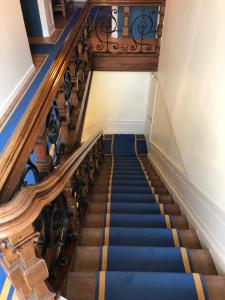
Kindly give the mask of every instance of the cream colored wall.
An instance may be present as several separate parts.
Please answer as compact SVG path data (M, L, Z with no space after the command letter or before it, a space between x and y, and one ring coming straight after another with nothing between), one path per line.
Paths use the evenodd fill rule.
M151 73L145 72L94 72L90 94L84 128L83 136L83 140L85 140L99 129L103 129L105 133L144 133L144 128L145 124L147 103L148 101L149 90L151 79Z
M151 156L153 161L169 186L175 197L187 214L197 229L203 243L210 248L220 270L225 272L225 78L225 40L224 36L225 20L225 4L223 0L167 0L165 20L158 75L158 88L155 106L151 142Z
M34 70L26 33L25 27L19 0L1 0L0 19L1 36L0 55L0 117L1 117L22 86Z

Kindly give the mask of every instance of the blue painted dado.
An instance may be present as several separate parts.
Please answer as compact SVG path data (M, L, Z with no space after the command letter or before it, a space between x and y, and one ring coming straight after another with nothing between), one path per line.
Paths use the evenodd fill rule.
M30 1L24 0L20 0L21 2L21 6L23 14L25 24L28 37L29 36L43 36L41 22L38 5L37 0L28 0Z

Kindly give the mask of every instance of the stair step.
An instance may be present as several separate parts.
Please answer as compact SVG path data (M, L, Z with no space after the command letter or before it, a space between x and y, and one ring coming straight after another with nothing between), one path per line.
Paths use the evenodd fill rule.
M96 272L100 270L106 271L106 269L102 269L102 257L103 253L107 253L107 271L134 271L141 272L139 271L148 272L185 272L185 269L182 257L182 251L187 251L188 254L190 267L192 272L207 275L216 275L217 273L211 256L208 250L196 249L152 247L132 247L112 246L101 248L103 247L83 247L79 246L76 250L75 260L71 268L71 272Z
M71 272L69 275L67 291L67 300L94 300L96 296L96 291L97 286L96 277L96 273ZM208 296L208 300L224 300L225 288L225 281L223 276L213 275L204 275L203 277L204 279ZM187 290L182 290L181 285L174 284L175 280L174 279L170 281L174 283L171 285L174 292L172 297L166 299L181 300L180 294L177 298L176 295L176 287L183 293L187 293ZM150 286L152 291L159 288L163 291L166 291L162 285L162 280L160 286L157 281L155 286ZM157 273L147 273L146 276L150 275L148 280L148 277L146 281L152 284L151 276L157 275ZM125 300L131 298L119 298L115 298L115 300ZM147 293L147 298L143 299L143 297L138 299L144 300L149 298L149 293ZM153 298L151 292L151 299L153 300L157 299L162 299L162 297L158 298ZM167 278L169 276L174 276L173 272L172 274L166 274ZM178 276L187 276L187 274L181 274ZM124 285L124 282L120 280L120 284ZM119 288L115 290L121 290L121 286L117 286ZM115 276L119 275L117 271L115 275ZM161 276L165 276L164 272ZM140 298L140 293L138 293L138 294ZM110 298L104 298L107 300ZM122 291L124 290L122 286ZM164 295L163 299L165 299Z
M155 199L155 196L150 194L149 195L145 195L125 194L126 193L123 194L111 195L111 201L114 202L127 202L140 203L144 203L157 202L153 199ZM92 195L92 202L107 202L108 200L108 192L104 193L96 193ZM173 199L168 195L158 195L157 200L158 198L159 203L166 204L171 204L173 203Z
M172 234L172 230L166 229L157 229L135 228L118 228L118 234L122 233L121 234L121 238L120 245L141 246L159 246L159 242L161 243L160 246L164 243L167 247L171 245L174 246L173 241L171 236ZM104 240L104 230L101 228L82 228L80 233L79 246L100 246L104 243L103 238ZM194 230L180 230L176 233L178 233L180 246L192 249L202 249L197 235ZM129 236L129 241L123 241L123 236ZM113 230L117 231L117 228L110 228L109 236ZM151 232L156 239L157 240L152 240ZM163 237L157 237L158 234L163 234ZM160 238L161 238L165 237L165 240L161 241Z
M140 179L134 180L121 179L120 180L116 179L113 178L113 182L112 180L113 185L120 186L126 185L127 186L131 185L134 186L144 185L148 184L147 181L147 180ZM162 181L160 180L151 180L151 185L154 187L164 187L164 185ZM98 180L95 185L96 186L107 186L107 188L109 184L109 180Z
M176 204L167 204L161 205L149 203L111 203L110 206L110 211L111 213L136 214L157 214L164 213L170 215L180 215L180 210L178 205ZM104 203L90 202L88 206L88 213L98 214L102 214L106 213L107 206L108 205Z
M151 193L151 191L149 186L147 182L142 186L124 186L117 186L113 184L113 186L105 186L95 185L93 189L93 192L96 193L101 193L108 192L110 189L112 193L130 193L143 194L147 194ZM156 193L160 195L160 194L164 194L165 195L169 193L165 187L154 187L155 194Z
M166 228L167 224L166 223L166 217L162 215L145 215L121 214L110 214L110 227L126 227L149 228ZM98 214L87 214L87 215L83 223L83 227L94 227L101 228L105 227L105 225L108 215ZM172 228L183 229L188 229L189 227L186 217L182 216L170 216L170 222Z

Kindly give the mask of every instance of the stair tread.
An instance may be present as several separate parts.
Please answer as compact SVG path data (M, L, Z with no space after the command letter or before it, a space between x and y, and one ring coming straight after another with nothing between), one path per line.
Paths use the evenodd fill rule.
M92 191L92 195L87 208L87 212L81 228L74 259L69 276L67 290L67 300L95 300L98 293L98 275L99 270L107 271L108 276L115 279L115 288L120 296L114 300L127 300L122 295L122 286L115 276L121 278L122 282L126 282L128 276L134 278L127 293L135 286L135 294L139 288L140 278L145 278L143 287L148 290L148 284L152 285L152 291L157 288L161 294L161 288L151 280L155 276L163 279L164 289L168 288L166 280L173 278L185 278L190 278L191 272L203 274L208 294L208 300L224 300L225 290L224 277L218 275L210 252L202 248L196 231L190 228L186 217L182 215L178 204L174 203L173 199L169 194L167 189L152 165L146 156L140 158L134 157L107 157L98 174ZM182 286L174 286L180 294ZM106 297L107 300L113 297L110 293L110 298Z
M67 293L67 300L94 300L96 293L96 273L71 272L69 275ZM225 283L224 276L212 275L203 275L205 282L208 294L208 300L224 300L225 288ZM149 275L155 275L155 273L149 273ZM178 276L185 276L183 273ZM179 286L180 290L183 288ZM76 292L75 291L79 291L80 293ZM173 300L178 300L177 298ZM170 276L168 273L167 276ZM171 276L173 275L172 272ZM177 277L177 272L176 275Z

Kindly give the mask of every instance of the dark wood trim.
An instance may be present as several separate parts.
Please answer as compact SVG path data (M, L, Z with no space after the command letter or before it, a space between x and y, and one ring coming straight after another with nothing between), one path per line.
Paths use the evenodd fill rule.
M127 0L112 0L114 1L106 0L89 0L88 3L93 6L99 5L104 6L104 5L107 6L152 6L165 5L166 1L167 0L135 0L131 1Z
M153 72L157 71L158 65L158 56L154 55L126 54L99 53L99 54L95 53L94 56L93 63L93 67L95 71L144 71Z

